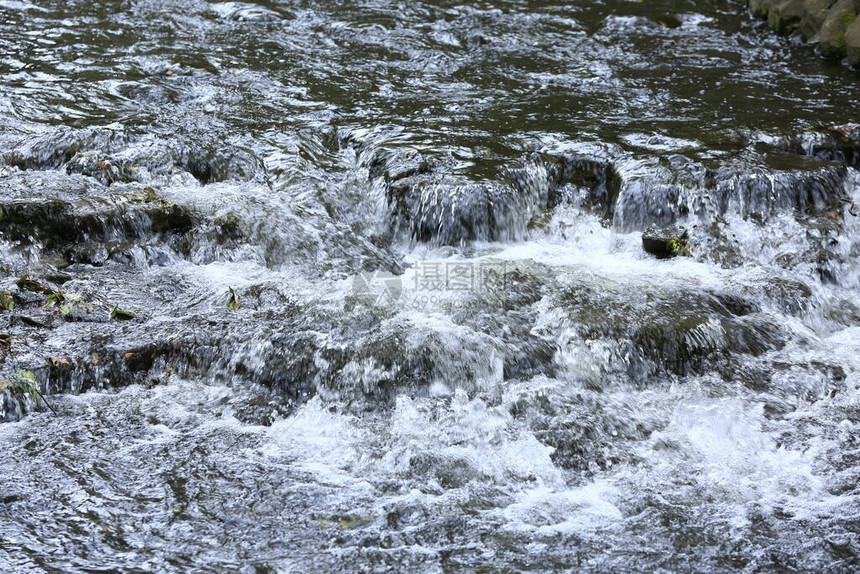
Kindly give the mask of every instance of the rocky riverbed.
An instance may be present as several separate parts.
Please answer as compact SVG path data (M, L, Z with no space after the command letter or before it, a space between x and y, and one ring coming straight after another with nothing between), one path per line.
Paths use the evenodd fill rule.
M860 560L860 216L860 78L848 65L836 65L749 17L748 6L782 32L812 30L806 17L787 17L788 5L699 0L640 2L343 2L158 0L78 2L0 0L0 444L0 570L14 572L575 571L853 571Z

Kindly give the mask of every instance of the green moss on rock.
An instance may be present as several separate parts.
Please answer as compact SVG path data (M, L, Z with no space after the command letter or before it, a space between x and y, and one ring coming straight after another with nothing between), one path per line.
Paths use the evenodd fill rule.
M778 0L772 3L768 18L769 26L778 33L782 35L787 35L796 30L799 26L804 14L805 8L805 0Z
M835 4L836 0L805 0L804 5L804 13L799 26L799 30L804 39L808 42L818 42L819 37L819 33L826 19L830 8Z
M846 45L845 36L848 29L857 17L854 8L854 0L839 0L829 11L821 30L819 44L822 56L826 58L839 60L846 56Z

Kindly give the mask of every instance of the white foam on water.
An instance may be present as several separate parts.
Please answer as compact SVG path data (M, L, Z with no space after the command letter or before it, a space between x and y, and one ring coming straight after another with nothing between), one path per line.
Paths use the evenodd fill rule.
M505 521L504 528L511 531L533 533L541 537L549 537L560 534L589 534L599 529L609 527L623 518L621 511L611 501L617 495L615 487L605 480L600 480L575 489L564 490L541 488L528 490L517 496L516 502L494 513Z
M439 411L432 400L398 397L391 424L389 450L381 462L383 466L399 473L408 473L411 459L420 455L433 454L442 459L467 464L468 478L484 482L488 481L503 484L517 483L524 480L549 485L563 485L563 477L549 458L554 449L538 442L532 434L516 424L505 406L490 406L480 398L470 399L464 391L458 389L443 410Z
M645 483L661 477L685 476L710 494L710 501L723 507L737 527L749 525L748 508L754 502L766 515L781 509L801 509L829 498L824 488L825 481L813 472L814 456L810 453L787 448L779 444L775 433L766 430L762 404L749 405L738 399L682 401L675 407L669 426L664 430L653 434L650 440L650 450L642 451L650 467L637 478ZM640 472L635 469L627 469L625 479Z
M363 489L367 487L363 479L356 475L366 462L368 455L363 446L371 443L371 435L359 428L353 416L333 412L317 396L299 408L293 416L274 422L267 432L270 442L261 449L265 457L286 457L294 461L298 469L313 474L320 483Z

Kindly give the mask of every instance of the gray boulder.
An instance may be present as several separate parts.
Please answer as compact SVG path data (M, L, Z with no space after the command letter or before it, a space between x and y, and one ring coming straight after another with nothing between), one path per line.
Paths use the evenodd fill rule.
M845 41L846 54L849 62L856 68L860 68L860 18L855 18L853 22L847 29L844 37Z
M776 0L771 6L768 16L768 23L770 28L782 35L786 35L796 30L799 26L804 15L805 9L805 0Z
M840 0L829 10L821 30L819 44L822 56L826 58L840 60L846 56L846 43L845 39L846 31L856 18L854 0Z
M830 8L835 4L836 0L805 0L804 7L804 14L799 26L800 33L807 42L817 42L819 37L819 33L825 21Z

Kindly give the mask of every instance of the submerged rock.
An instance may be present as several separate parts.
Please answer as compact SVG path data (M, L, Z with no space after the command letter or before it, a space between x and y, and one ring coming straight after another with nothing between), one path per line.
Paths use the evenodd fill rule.
M200 139L197 135L169 139L106 128L92 128L77 130L66 128L58 129L23 140L2 155L3 162L23 170L52 170L64 167L67 173L86 175L106 185L136 181L154 185L167 181L179 171L190 175L202 185L229 180L263 182L267 180L266 168L261 159L242 145L224 141L215 134Z
M90 128L79 130L65 127L61 127L21 142L3 155L4 162L24 170L58 169L82 152L102 150L103 155L111 150L128 145L135 138L126 132L104 128Z
M280 15L272 10L255 4L244 2L219 2L211 5L211 10L220 17L227 20L238 21L246 21L269 22L281 19Z
M229 146L209 150L192 148L181 150L174 159L183 168L190 173L203 185L211 183L234 180L239 181L265 180L265 167L262 161L251 152L240 148Z
M517 263L501 263L504 270L503 278L497 290L490 295L486 293L473 293L463 308L455 311L451 318L457 325L466 325L477 331L501 338L503 343L504 379L524 379L542 374L552 376L555 368L553 361L556 350L556 342L550 337L535 331L538 318L537 303L557 286L553 272L550 268L535 264Z
M701 219L711 218L720 212L719 192L713 189L714 173L702 165L682 155L676 154L663 158L628 158L617 163L616 169L620 175L619 193L614 207L613 224L616 228L626 231L640 230L652 225L663 227L672 225L678 220L692 216Z
M434 158L428 157L414 149L396 150L378 148L373 153L368 162L368 171L371 178L383 177L385 182L390 185L405 178L421 174L429 173L441 163Z
M548 208L550 187L546 169L543 165L530 164L518 169L511 169L502 174L501 181L477 181L452 172L451 166L409 150L402 152L379 150L373 156L368 166L370 178L382 178L386 191L386 199L392 215L391 226L393 230L405 229L412 240L447 245L454 245L471 240L508 240L522 237L530 221Z
M47 174L34 177L32 173L20 172L6 179L0 190L5 192L0 202L3 216L0 220L0 229L5 239L24 245L39 244L43 250L57 250L63 253L76 252L83 246L106 249L136 240L151 240L159 236L185 233L192 228L192 215L186 210L139 189L100 195L93 193L84 199L75 193L77 181ZM57 192L48 197L31 185L39 182L65 184L66 192ZM85 193L92 188L82 186Z
M728 213L739 213L742 217L764 220L777 213L790 210L799 213L833 209L844 197L847 172L844 166L793 155L782 159L775 154L763 156L745 154L712 169L682 156L676 156L665 161L629 159L618 168L621 180L620 189L614 209L613 225L618 229L629 232L652 226L666 227L686 218L708 223Z
M823 130L805 133L796 137L784 140L777 144L780 148L793 153L811 156L828 161L840 163L856 168L860 168L860 124L854 123L831 126Z
M445 175L431 175L401 180L402 184L392 187L393 194L391 198L398 217L406 223L412 239L418 241L433 241L443 244L457 244L463 241L491 239L497 233L494 209L494 199L504 193L499 187L488 183L474 183L465 178Z
M451 161L428 158L415 150L376 150L366 154L369 177L383 186L391 215L390 230L406 230L411 240L449 245L470 241L520 240L530 226L540 225L543 218L562 202L576 203L610 220L616 229L626 232L641 230L650 226L667 227L687 218L708 224L728 213L738 213L745 218L766 219L777 213L792 210L799 214L834 209L844 197L847 171L841 163L852 165L860 159L846 133L833 135L830 154L824 142L812 153L799 144L786 144L785 151L771 150L764 154L751 149L715 165L677 153L660 156L631 154L614 145L591 142L566 143L531 153L522 168L502 170L495 180L476 180L458 172Z
M99 156L97 152L90 151L76 153L65 166L66 172L70 174L75 173L95 178L104 185L108 186L118 182L130 182L138 180L137 170L131 165L123 163L115 164L108 159Z
M573 344L585 344L589 354L576 356L576 364L587 361L587 356L592 353L613 358L603 361L602 373L596 380L615 375L644 382L655 373L666 372L682 375L716 368L730 377L732 365L746 356L758 356L769 350L781 348L786 339L782 329L753 302L734 293L706 292L679 286L675 289L643 283L634 288L609 280L584 278L554 294L550 304L564 311L572 329L580 339L572 339Z
M763 220L780 210L793 210L798 213L828 210L839 204L845 193L846 170L844 166L815 160L808 160L795 156L787 157L783 154L767 154L762 162L740 161L725 164L716 174L716 191L715 196L720 214L734 209L743 216Z
M575 393L567 393L542 386L518 390L509 408L513 415L530 421L532 430L539 441L553 448L552 461L562 468L594 473L610 468L621 462L630 462L639 459L635 446L636 441L649 434L649 415L640 410L635 412L626 405L608 408L599 400L602 393L590 390L579 390Z
M562 200L566 188L586 191L585 203L610 218L613 214L622 184L622 178L615 163L626 155L616 146L594 142L582 142L564 146L558 150L544 150L535 157L545 163L550 183L548 198L548 207L552 208Z

